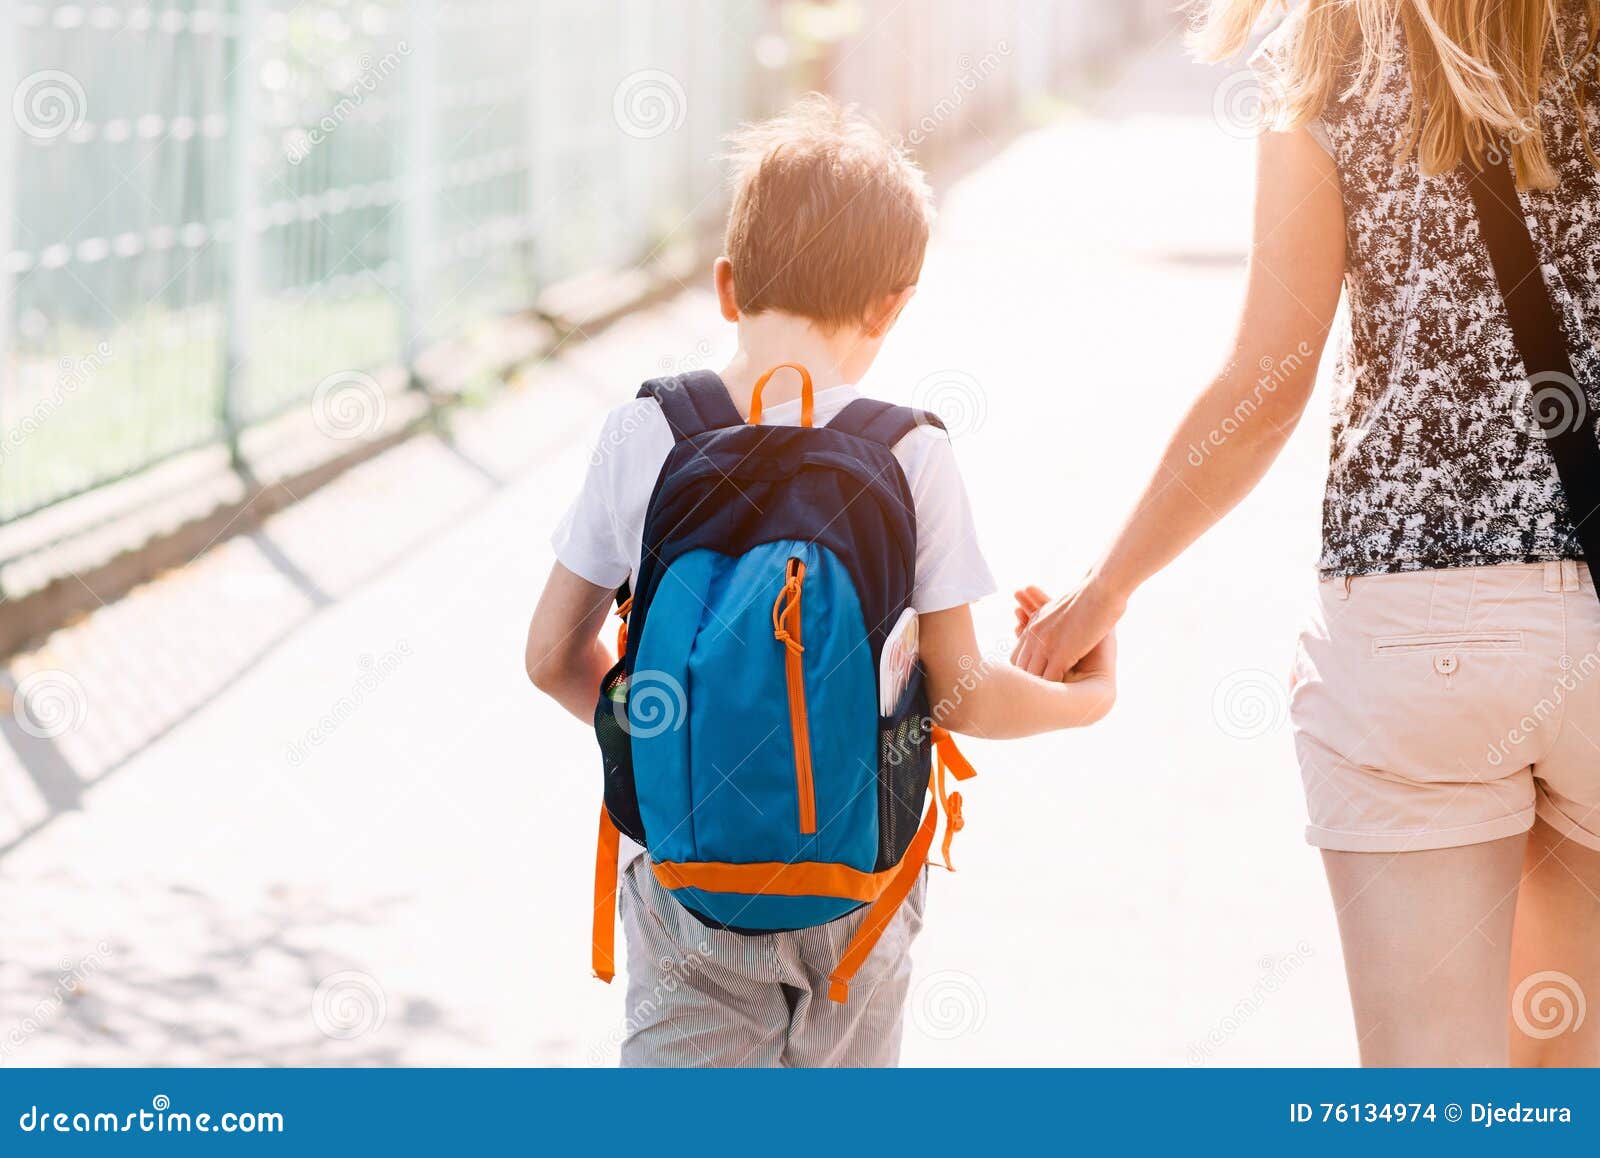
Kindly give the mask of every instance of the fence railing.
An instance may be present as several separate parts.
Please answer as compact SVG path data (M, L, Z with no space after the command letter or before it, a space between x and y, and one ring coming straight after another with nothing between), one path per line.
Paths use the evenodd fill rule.
M866 106L916 147L1002 118L1137 31L1149 6L1122 0L859 0L836 3L754 0L179 0L161 5L0 2L0 94L12 95L0 136L0 522L18 518L201 446L223 443L353 377L369 383L380 368L413 369L426 348L535 301L542 288L588 269L626 267L679 234L703 231L720 209L719 139L731 127L797 89L824 88Z

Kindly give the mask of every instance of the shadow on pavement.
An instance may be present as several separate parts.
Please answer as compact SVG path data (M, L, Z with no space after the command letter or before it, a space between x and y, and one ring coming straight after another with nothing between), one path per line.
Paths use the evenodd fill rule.
M166 953L113 936L80 957L31 968L0 964L0 1025L6 1026L0 1057L26 1048L30 1039L47 1034L50 1048L65 1060L90 1060L106 1049L117 1057L159 1057L175 1064L248 1065L394 1065L404 1062L400 1042L412 1060L474 1043L472 1035L448 1025L444 1011L428 998L386 988L377 978L349 967L349 958L329 945L392 921L405 902L397 897L357 911L329 907L286 888L266 908L242 920L237 906L185 886L169 886L159 898L129 895L129 903L147 911L150 942L168 941Z

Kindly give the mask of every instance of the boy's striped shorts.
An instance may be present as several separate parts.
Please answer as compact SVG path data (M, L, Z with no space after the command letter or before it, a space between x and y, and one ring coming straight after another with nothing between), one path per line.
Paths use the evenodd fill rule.
M922 928L927 880L926 870L855 977L845 1005L828 1000L829 975L866 913L865 909L830 924L791 932L749 936L708 928L676 903L655 879L645 856L638 856L625 870L618 885L627 956L627 1002L621 1060L627 1067L883 1067L898 1063L911 970L910 945Z

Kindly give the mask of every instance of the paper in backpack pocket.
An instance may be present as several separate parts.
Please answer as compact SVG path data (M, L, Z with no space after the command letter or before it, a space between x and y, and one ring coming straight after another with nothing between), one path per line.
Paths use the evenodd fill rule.
M887 636L881 655L878 684L880 700L880 716L892 715L910 681L918 659L919 651L918 618L914 610L907 607Z

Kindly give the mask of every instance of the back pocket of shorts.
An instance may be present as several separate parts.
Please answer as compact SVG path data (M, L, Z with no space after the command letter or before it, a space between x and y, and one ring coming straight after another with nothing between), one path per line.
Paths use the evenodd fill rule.
M1482 630L1447 633L1433 633L1379 637L1372 639L1372 653L1374 657L1390 657L1429 653L1444 650L1455 652L1518 652L1524 649L1523 633L1519 631Z

